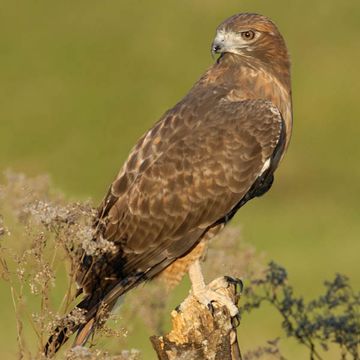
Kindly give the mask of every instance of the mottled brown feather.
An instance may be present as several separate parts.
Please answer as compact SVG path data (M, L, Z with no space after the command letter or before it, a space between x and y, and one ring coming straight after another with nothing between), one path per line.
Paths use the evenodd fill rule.
M105 220L107 225L103 236L118 245L120 251L114 255L104 255L103 261L109 264L109 272L118 261L118 257L122 259L122 270L127 274L148 271L149 264L162 262L166 258L177 258L188 252L200 239L196 238L190 243L186 238L187 234L194 231L202 233L218 220L226 215L244 196L258 177L265 162L273 153L280 135L281 127L281 116L270 102L262 100L252 100L237 102L229 101L224 98L217 99L206 91L204 95L198 97L198 102L203 101L212 105L207 112L202 109L202 115L198 114L193 123L178 122L178 128L172 129L173 112L164 117L160 129L171 128L167 137L163 136L161 150L153 150L148 158L137 161L137 174L134 167L133 178L126 181L126 187L121 194L117 185L125 175L121 175L113 184L109 197L113 204ZM94 276L102 277L103 265L97 273L96 265L84 279L82 284L88 292L93 292ZM182 116L186 117L186 103L182 103ZM156 133L145 142L156 139ZM127 164L123 165L127 175ZM147 166L142 165L147 160ZM186 184L184 178L188 179Z

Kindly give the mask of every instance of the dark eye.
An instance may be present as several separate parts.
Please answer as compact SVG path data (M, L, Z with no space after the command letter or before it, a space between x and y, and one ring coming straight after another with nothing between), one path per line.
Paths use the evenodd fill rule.
M251 30L249 30L247 31L241 32L241 35L243 39L248 41L253 39L255 36L255 32Z

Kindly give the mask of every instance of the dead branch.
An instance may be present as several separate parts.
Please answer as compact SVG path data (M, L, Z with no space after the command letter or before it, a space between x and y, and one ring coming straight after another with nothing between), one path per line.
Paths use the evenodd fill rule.
M172 311L171 315L172 321L172 329L166 336L152 336L150 339L158 356L159 360L190 360L241 360L241 355L237 340L236 328L239 323L237 318L232 318L228 312L227 308L217 303L212 303L212 309L207 308L201 304L190 294L177 309ZM239 297L238 286L241 282L227 277L214 280L209 286L215 291L230 298L234 304L237 304ZM218 281L223 279L227 281Z

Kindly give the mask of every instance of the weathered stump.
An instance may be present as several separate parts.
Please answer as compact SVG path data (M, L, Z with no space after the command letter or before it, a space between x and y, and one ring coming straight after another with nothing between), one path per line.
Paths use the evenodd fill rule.
M237 317L231 317L226 307L214 302L211 309L210 309L200 303L190 294L177 309L172 311L171 315L172 321L172 329L167 335L161 336L153 336L150 338L154 348L160 360L241 360L241 355L237 340L236 328L239 323ZM240 281L227 277L214 280L209 286L215 291L230 298L232 302L236 305L239 299L238 285L242 285Z

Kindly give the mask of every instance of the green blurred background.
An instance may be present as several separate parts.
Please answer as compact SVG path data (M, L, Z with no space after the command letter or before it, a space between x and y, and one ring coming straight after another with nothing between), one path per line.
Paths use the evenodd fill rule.
M323 281L337 272L348 274L355 288L359 290L360 218L359 214L360 172L359 160L360 150L360 73L360 0L333 1L325 0L300 1L276 0L219 1L209 0L157 0L47 1L2 0L0 4L0 170L9 168L31 175L48 173L57 187L73 199L93 198L98 203L138 137L156 121L163 112L179 100L212 62L210 48L215 29L220 22L234 13L248 11L261 13L270 17L276 22L286 39L292 57L293 69L294 133L289 150L276 176L276 181L270 193L260 200L253 201L240 211L233 223L241 223L245 239L288 269L290 279L299 293L311 296L321 293ZM241 343L245 351L280 334L277 319L264 312L245 319L241 327ZM0 306L0 358L14 358L16 349L14 317L7 305ZM306 359L305 353L292 341L286 343L284 354L291 359ZM144 349L145 359L152 359L146 337L130 340ZM10 294L2 288L2 303L10 305Z

